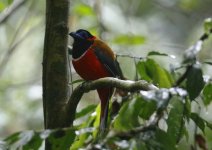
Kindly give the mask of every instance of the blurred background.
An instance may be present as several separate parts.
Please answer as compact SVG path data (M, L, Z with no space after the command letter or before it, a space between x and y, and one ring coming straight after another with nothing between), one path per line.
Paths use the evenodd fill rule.
M175 59L166 57L153 57L163 66L169 70L171 65L177 66L181 60L184 50L197 41L204 31L203 26L204 20L212 15L212 0L123 0L70 0L70 10L69 27L70 31L74 31L80 28L86 29L99 36L110 45L113 50L119 55L127 55L139 57L145 57L149 51L157 51L177 56ZM43 130L42 90L42 57L45 26L45 0L1 0L0 3L0 140L12 133L23 130ZM118 58L124 73L127 78L134 79L136 71L133 58L119 57ZM205 42L202 50L199 55L199 60L211 60L212 56L211 48L212 46L212 37ZM94 91L84 96L85 100L80 103L79 109L86 105L98 102L98 97ZM212 71L210 66L204 65L204 75L212 75ZM73 78L74 81L79 78L71 66ZM206 113L207 120L212 121L212 117ZM211 110L211 105L206 109Z

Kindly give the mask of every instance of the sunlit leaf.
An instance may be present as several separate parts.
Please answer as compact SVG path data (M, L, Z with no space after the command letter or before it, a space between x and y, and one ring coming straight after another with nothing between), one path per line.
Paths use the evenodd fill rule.
M153 81L154 84L159 86L160 87L168 88L172 86L173 80L170 74L164 69L157 64L154 60L149 58L150 59L146 59L148 60L138 62L137 66L138 72L142 80L143 79L149 81Z
M168 133L170 137L172 137L175 142L176 143L181 137L183 133L183 132L182 128L183 130L184 124L183 116L184 108L183 110L184 105L181 100L180 100L176 98L175 98L170 102L172 102L171 105L172 105L171 110L168 116L167 123L168 128L167 131L167 135Z
M210 33L210 30L212 30L212 18L208 18L206 19L205 20L204 25L204 29L206 33Z
M5 3L1 2L0 3L0 12L4 10L5 9L7 5Z
M149 56L155 56L153 55L160 56L167 56L171 58L175 58L175 56L174 55L170 55L165 53L161 53L157 51L151 51L146 55Z
M131 35L125 34L127 35L120 35L114 38L113 41L114 43L124 45L136 45L143 44L145 42L146 38L143 36L135 35Z
M209 105L211 103L212 99L212 83L210 83L206 85L203 90L203 97L204 95L203 100L205 105Z
M73 143L70 147L70 150L75 150L81 148L84 144L87 139L90 135L91 134L83 133L85 134L81 134L78 136L77 137Z
M151 81L153 80L151 78L148 74L148 69L147 71L148 68L146 66L146 62L144 61L139 61L137 65L137 70L141 78L142 79L150 82Z
M74 13L76 13L78 15L87 16L91 16L95 15L95 13L92 8L88 5L82 4L78 4L76 5L75 5L73 9Z
M198 96L199 96L199 95L202 90L204 86L204 82L201 67L200 69L200 65L196 64L192 66L192 67L189 71L187 77L186 88L189 94L190 99L193 100Z
M194 122L202 131L203 132L204 132L205 126L205 120L200 117L197 113L191 113L190 117Z
M79 118L86 115L87 114L95 110L96 106L97 105L90 105L88 106L80 111L81 112L76 113L75 119Z

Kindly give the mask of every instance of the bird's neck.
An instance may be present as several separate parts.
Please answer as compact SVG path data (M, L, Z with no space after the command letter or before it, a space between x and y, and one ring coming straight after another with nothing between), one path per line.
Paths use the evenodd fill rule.
M93 43L93 41L75 41L73 45L73 52L72 56L75 60L76 59L83 55L89 48Z

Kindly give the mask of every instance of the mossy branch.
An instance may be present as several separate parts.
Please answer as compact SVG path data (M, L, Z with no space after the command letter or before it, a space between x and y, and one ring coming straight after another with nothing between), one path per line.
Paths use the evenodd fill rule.
M92 81L88 81L81 84L75 88L68 102L66 107L69 118L69 122L71 126L72 125L75 118L76 110L78 104L80 100L84 93L86 93L92 90L95 90L99 88L113 87L116 88L129 92L133 92L142 90L146 91L153 90L158 90L158 88L152 84L149 83L143 80L136 81L126 80L122 80L115 78L109 77L105 77L107 78L103 78Z

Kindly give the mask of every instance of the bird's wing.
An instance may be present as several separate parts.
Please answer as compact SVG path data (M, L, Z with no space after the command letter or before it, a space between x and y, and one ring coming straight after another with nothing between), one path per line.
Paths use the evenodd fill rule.
M123 76L123 75L118 62L117 61L115 55L109 46L102 41L98 39L96 40L95 40L93 48L95 53L95 54L101 63L104 64L104 65L109 72L110 72L112 76L121 78L122 80Z

